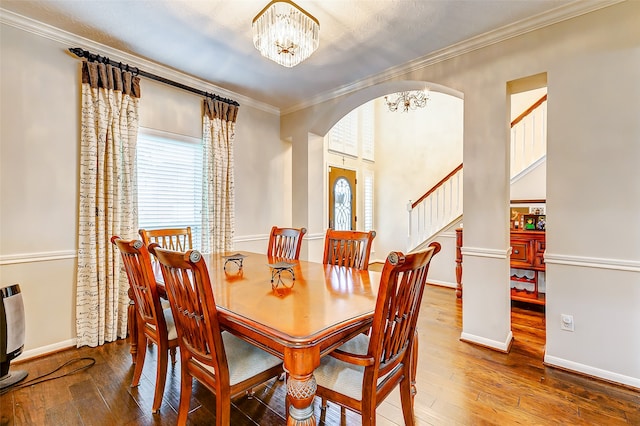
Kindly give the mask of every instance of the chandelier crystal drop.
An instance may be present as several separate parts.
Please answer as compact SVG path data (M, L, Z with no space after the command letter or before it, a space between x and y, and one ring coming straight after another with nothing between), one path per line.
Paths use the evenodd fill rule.
M254 45L263 56L285 67L292 67L307 59L319 46L319 23L317 19L291 1L287 0L273 0L253 19L252 28Z
M383 97L390 111L394 112L398 110L402 112L406 112L411 109L412 110L425 107L429 99L428 90L423 90L419 91L405 91L396 93L397 98L394 101L390 101L388 96Z

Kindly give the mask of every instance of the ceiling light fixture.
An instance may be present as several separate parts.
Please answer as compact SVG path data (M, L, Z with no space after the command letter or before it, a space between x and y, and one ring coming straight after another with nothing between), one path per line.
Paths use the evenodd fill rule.
M427 90L423 90L419 91L405 91L396 93L397 97L394 101L390 101L386 95L384 98L390 111L394 112L399 109L403 112L407 112L409 109L413 110L425 107L429 98Z
M253 43L263 56L285 67L292 67L307 59L319 46L319 23L317 19L291 1L287 0L273 0L252 20Z

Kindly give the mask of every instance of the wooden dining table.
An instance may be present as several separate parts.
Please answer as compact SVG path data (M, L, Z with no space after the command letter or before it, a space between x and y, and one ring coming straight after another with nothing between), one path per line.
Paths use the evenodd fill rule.
M203 255L207 264L221 325L224 329L249 342L281 358L287 375L286 386L290 404L287 425L315 425L316 421L313 415L313 401L316 391L316 383L312 372L320 364L320 359L349 339L368 329L372 321L381 273L312 262L270 258L263 254L244 252L220 254ZM161 291L165 290L162 283L158 283ZM241 259L232 260L228 256L234 256Z

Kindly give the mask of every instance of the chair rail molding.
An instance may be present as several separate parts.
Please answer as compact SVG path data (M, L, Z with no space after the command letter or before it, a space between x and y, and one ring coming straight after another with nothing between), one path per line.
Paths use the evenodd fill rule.
M460 249L463 256L476 257L506 259L511 253L512 248L510 247L504 250L478 247L473 247L465 246Z
M593 268L608 269L632 272L640 272L640 261L621 259L615 259L588 257L568 255L558 254L545 252L544 258L545 264L554 264L572 266L588 267Z
M28 263L60 260L73 259L77 257L77 250L62 250L60 251L37 252L29 253L14 254L4 255L0 255L0 265L7 265L24 263Z

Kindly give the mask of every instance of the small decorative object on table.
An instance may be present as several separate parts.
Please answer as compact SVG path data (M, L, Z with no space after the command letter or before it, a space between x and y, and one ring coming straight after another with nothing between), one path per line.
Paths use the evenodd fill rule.
M247 256L240 253L236 253L231 255L222 256L225 260L225 262L223 268L226 272L227 263L231 262L237 265L239 269L242 269L243 265L243 259Z
M289 286L286 285L282 278L282 274L283 272L287 273L291 275L293 281L295 282L295 274L293 268L296 264L283 261L279 262L267 265L271 268L272 277L271 278L272 288L277 288L281 284L286 287L292 287L293 283Z

